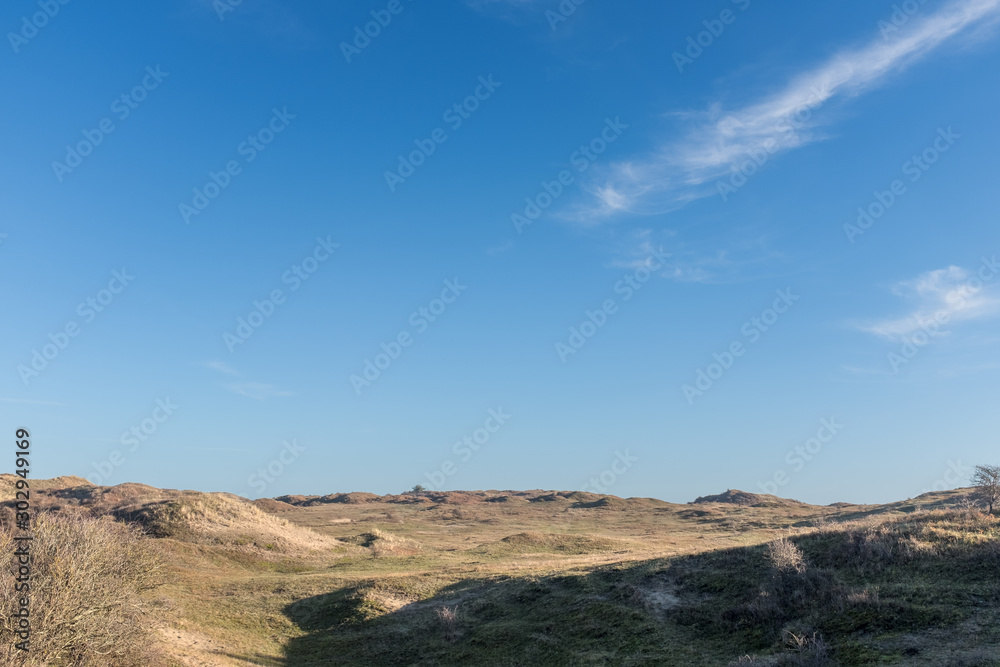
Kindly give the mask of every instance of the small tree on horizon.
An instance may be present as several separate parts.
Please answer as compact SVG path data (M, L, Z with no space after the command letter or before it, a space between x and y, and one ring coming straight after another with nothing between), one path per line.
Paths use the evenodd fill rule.
M986 465L977 465L974 470L971 480L972 484L976 487L976 493L977 497L987 504L989 513L993 513L994 505L1000 502L1000 466Z
M425 487L419 484L418 484L413 487L409 493L414 494L421 493L426 491Z

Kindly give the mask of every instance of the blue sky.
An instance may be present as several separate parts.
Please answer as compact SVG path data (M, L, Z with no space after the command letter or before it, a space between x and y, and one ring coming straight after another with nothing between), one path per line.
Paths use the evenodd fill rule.
M996 25L1000 0L807 3L716 2L685 6L513 0L346 3L180 0L152 5L17 0L2 9L4 116L0 170L0 272L5 286L0 404L5 429L31 428L35 477L77 474L108 485L128 481L256 496L347 491L399 492L418 483L433 489L581 489L683 502L734 487L820 503L888 501L965 483L972 464L997 461L1000 283L994 173L1000 140Z

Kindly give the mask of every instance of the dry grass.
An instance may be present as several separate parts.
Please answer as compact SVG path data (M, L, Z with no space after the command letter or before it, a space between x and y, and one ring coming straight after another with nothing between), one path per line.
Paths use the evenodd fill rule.
M416 540L405 538L384 530L375 528L370 531L352 538L350 542L369 549L372 555L377 558L383 558L397 556L410 556L420 552L420 545Z
M490 664L495 665L605 664L722 665L743 654L747 665L914 664L976 664L976 651L988 653L1000 637L971 638L991 626L988 619L966 614L972 594L1000 607L1000 585L984 585L1000 565L997 519L960 506L960 493L946 493L879 507L841 505L826 507L748 498L736 491L689 505L558 492L478 492L377 497L358 493L252 502L229 495L162 490L140 485L75 486L65 481L37 494L39 509L48 504L80 517L110 515L138 523L162 539L143 538L167 560L166 584L147 595L177 665L326 665L333 654L344 665Z
M225 494L204 494L199 497L161 502L144 506L129 514L144 525L153 534L162 537L170 537L188 542L212 545L265 558L307 557L330 553L342 544L338 541L294 524L285 519L263 511L253 504Z
M443 606L436 609L436 615L442 629L445 641L449 643L455 643L461 636L461 632L459 628L458 606L451 607Z

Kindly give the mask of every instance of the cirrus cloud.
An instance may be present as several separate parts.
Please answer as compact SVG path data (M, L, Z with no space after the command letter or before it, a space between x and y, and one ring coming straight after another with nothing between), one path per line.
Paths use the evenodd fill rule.
M742 108L726 111L715 103L704 113L680 112L672 115L695 122L682 139L657 148L651 155L613 165L602 180L589 185L590 203L570 214L575 219L591 223L617 213L664 213L681 207L693 200L712 195L717 190L706 183L731 174L753 155L776 155L822 140L824 120L816 111L833 100L849 100L884 83L890 75L905 70L959 34L969 33L972 27L993 26L1000 12L1000 0L957 0L921 20L913 20L885 38L881 36L862 46L843 50L826 61L798 75L779 90Z

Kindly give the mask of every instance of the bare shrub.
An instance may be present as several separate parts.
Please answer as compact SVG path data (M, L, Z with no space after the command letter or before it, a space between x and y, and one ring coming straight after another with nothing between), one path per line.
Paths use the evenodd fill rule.
M976 497L988 507L988 513L992 514L995 505L1000 504L1000 466L988 465L976 465L971 482L976 489L975 493Z
M861 555L864 560L887 564L893 563L896 543L899 536L893 526L881 526L877 528L873 527L867 530L861 540Z
M454 607L441 606L436 611L436 615L444 633L445 640L449 643L454 643L460 638L461 634L459 627L458 609L457 605Z
M880 611L881 607L881 602L878 585L873 587L846 593L843 597L843 601L849 605L870 607Z
M974 494L964 494L955 503L955 507L960 510L971 513L978 509L977 500Z
M819 633L810 629L797 629L786 629L783 634L784 644L788 653L782 656L776 664L791 667L825 667L832 664L827 645Z
M783 631L784 652L775 655L756 657L758 656L745 655L729 663L730 667L754 666L759 667L831 667L835 664L829 655L829 650L821 635L817 632L810 629L802 629L795 627Z
M152 664L152 658L145 653L151 642L144 623L141 592L157 585L161 566L146 537L137 529L108 518L94 519L42 513L35 519L31 544L32 570L30 606L32 630L29 653L15 649L15 626L12 617L22 593L15 590L14 578L7 572L0 579L0 638L3 664L13 666L62 665L111 667L121 665ZM0 547L6 554L13 554L11 529L4 525L0 530Z
M768 544L768 557L773 567L778 570L784 572L792 572L801 573L805 572L806 567L804 558L800 549L792 542L786 538L781 538Z
M846 524L843 540L834 547L829 554L838 565L851 567L862 573L870 574L879 573L890 567L908 561L912 554L920 552L917 544L908 544L903 548L899 543L904 533L898 524L889 522L878 522L872 518Z
M821 516L812 520L812 527L819 533L829 532L834 529L834 524L826 517Z

